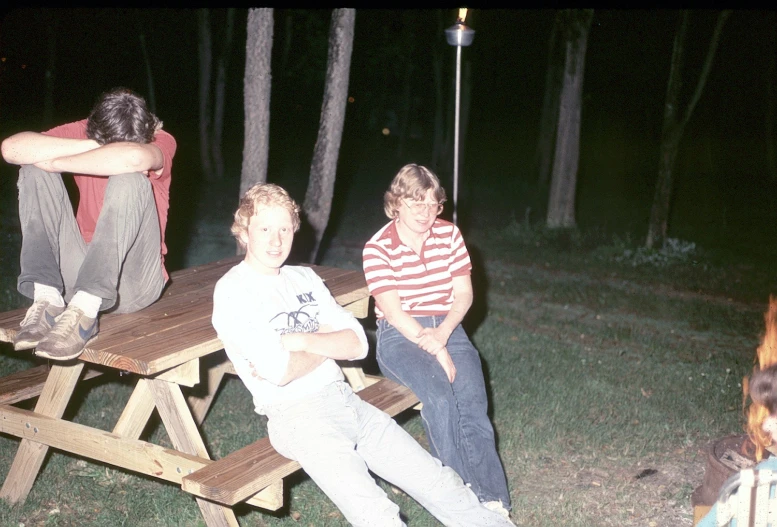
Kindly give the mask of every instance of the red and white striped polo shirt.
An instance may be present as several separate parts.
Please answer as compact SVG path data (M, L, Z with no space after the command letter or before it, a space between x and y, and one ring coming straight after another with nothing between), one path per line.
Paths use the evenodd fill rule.
M424 245L420 256L400 240L396 228L396 220L392 221L379 230L366 244L363 253L363 268L370 293L374 296L389 290L397 290L403 311L413 316L447 315L453 301L452 277L470 274L472 265L460 230L450 222L437 218ZM375 312L377 319L385 317L376 302Z

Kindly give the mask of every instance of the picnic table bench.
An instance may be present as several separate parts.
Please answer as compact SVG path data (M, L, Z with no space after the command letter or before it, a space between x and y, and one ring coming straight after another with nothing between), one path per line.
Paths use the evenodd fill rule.
M19 448L0 491L0 497L13 504L25 501L50 447L173 483L194 496L208 526L239 525L230 506L243 502L272 511L283 506L283 479L300 468L299 464L278 454L264 437L216 461L211 460L199 430L225 375L235 373L211 324L212 296L216 281L241 259L234 257L172 273L170 282L158 301L137 313L102 315L99 336L77 360L44 364L0 378L0 432L21 438ZM118 373L135 375L138 381L111 433L65 420L61 418L77 386L95 376ZM419 403L412 391L385 378L365 374L360 366L343 366L344 374L354 390L365 400L393 416ZM369 296L362 272L331 267L311 266L326 284L338 302L360 319L367 315ZM173 448L167 448L139 439L154 409L158 411ZM0 342L12 342L26 309L0 313ZM32 412L13 404L39 397ZM0 352L12 351L12 347L3 345Z

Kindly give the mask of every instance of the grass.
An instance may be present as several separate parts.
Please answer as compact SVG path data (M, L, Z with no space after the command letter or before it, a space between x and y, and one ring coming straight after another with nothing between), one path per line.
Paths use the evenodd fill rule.
M493 420L514 503L514 520L527 526L691 526L690 493L703 481L705 445L715 438L742 431L741 380L752 368L770 292L777 290L767 265L731 263L729 257L681 244L665 253L636 257L638 249L627 237L609 236L601 232L547 231L539 227L513 224L495 233L469 232L468 239L478 272L474 276L478 299L467 320L467 328L480 351L490 386ZM12 508L0 501L0 524L34 526L94 525L193 526L204 524L194 500L174 486L55 452L50 455L25 504ZM264 419L254 415L249 395L237 379L226 381L202 429L213 456L217 458L266 434ZM300 473L288 479L286 505L276 514L245 507L237 509L242 526L338 526L347 525L335 507L307 477ZM73 420L111 430L121 404L107 404L108 400L126 401L131 388L125 378L97 378L68 411ZM388 494L399 503L409 525L419 527L438 523L404 494L383 483ZM360 244L335 238L324 264L358 267ZM18 441L0 436L0 479L6 475ZM399 422L424 445L426 441L418 416L411 411L402 415ZM31 365L30 359L5 353L0 372L5 373ZM170 444L162 426L155 420L146 432L155 443ZM221 249L227 254L235 247L228 240Z

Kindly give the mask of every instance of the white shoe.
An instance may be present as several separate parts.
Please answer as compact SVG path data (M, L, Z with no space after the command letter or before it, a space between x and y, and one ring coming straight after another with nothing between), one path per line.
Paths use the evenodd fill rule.
M498 513L502 516L508 520L512 522L510 518L510 512L505 508L500 500L493 500L495 501L483 502L483 506L490 510Z

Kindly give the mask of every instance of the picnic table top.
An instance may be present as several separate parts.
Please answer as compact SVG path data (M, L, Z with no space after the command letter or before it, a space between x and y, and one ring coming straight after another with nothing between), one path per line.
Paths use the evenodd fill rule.
M241 260L243 256L235 256L215 262L173 272L161 297L152 305L135 313L125 314L106 314L101 316L98 337L79 358L84 361L143 375L152 375L220 350L223 346L211 324L213 290L218 279ZM340 305L347 305L370 296L362 272L332 267L309 265L322 278ZM27 309L23 308L0 314L0 341L11 342Z

